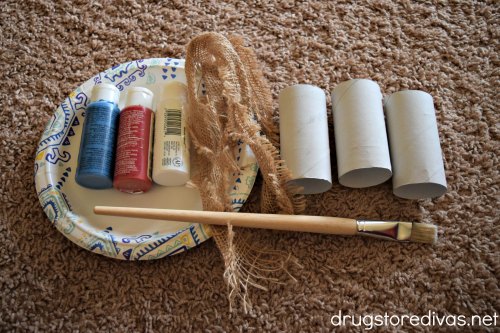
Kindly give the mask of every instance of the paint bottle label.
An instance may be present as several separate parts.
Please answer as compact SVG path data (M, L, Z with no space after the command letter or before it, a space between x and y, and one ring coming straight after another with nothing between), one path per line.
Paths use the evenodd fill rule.
M151 163L152 129L154 113L151 109L138 105L125 108L121 113L120 117L115 170L115 178L114 185L118 190L129 193L141 193L147 191L152 186L151 177Z
M183 147L183 143L185 136L185 128L181 109L166 109L163 113L163 148L162 167L168 168L169 167L174 167L179 168L183 167L186 162L182 152Z
M90 104L86 111L86 115L84 132L82 139L81 149L79 163L79 169L80 173L94 173L99 172L111 178L114 162L114 156L116 132L119 114L119 109L110 109L109 103L103 102Z
M120 111L117 104L119 99L120 93L118 89L114 85L102 83L93 87L91 98L91 102L86 109L86 115L83 128L80 145L77 168L75 175L75 181L81 186L93 189L102 189L111 188L113 184L113 175L117 130Z
M153 160L153 179L155 183L165 186L180 186L185 184L190 178L190 166L188 136L186 132L185 116L186 90L186 86L179 82L173 82L166 85L164 90L163 97L157 109L155 132L155 140Z

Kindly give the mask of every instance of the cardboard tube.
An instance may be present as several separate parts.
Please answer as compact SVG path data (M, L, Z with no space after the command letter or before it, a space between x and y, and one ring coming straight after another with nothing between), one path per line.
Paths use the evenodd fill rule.
M393 190L396 196L409 199L420 199L436 197L445 193L447 189L445 174L432 96L422 91L408 90L394 93L386 98L385 107L387 116L392 160L394 169Z
M330 155L325 93L320 88L310 85L299 84L285 88L279 95L280 125L280 138L281 154L292 174L293 179L291 183L303 188L302 194L312 194L326 192L332 187L331 176Z
M392 172L382 102L382 95L379 87L375 82L365 79L354 79L339 84L332 92L332 99L339 183L345 186L355 188L362 188L380 184L391 178Z

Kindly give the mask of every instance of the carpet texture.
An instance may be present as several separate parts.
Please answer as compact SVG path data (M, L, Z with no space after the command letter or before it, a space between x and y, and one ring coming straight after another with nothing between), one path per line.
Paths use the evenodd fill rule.
M423 315L431 311L441 314L466 315L492 315L500 311L499 184L499 7L494 1L399 1L379 0L354 4L349 1L281 1L271 5L255 1L208 2L198 1L143 2L135 1L98 2L38 1L2 1L0 17L1 65L0 110L0 209L0 332L296 332L363 331L363 327L334 327L329 319L336 314ZM349 78L370 78L378 82L385 95L405 88L425 90L433 95L449 187L447 194L437 199L412 201L394 197L390 182L372 188L355 190L341 187L336 180L329 193L308 196L307 214L374 219L401 219L438 224L440 241L435 245L401 244L365 239L282 232L253 232L258 240L296 256L304 268L294 272L298 282L271 286L269 291L253 291L253 313L229 313L223 276L224 265L212 240L183 254L154 262L120 262L79 249L49 224L36 197L33 178L34 152L45 125L58 104L80 83L113 65L140 58L184 57L185 46L193 36L208 30L243 35L256 50L277 101L278 91L293 83L310 83L325 89L328 100L333 86ZM378 331L439 331L439 327L406 327L385 327ZM255 190L245 210L256 211L259 192ZM332 148L332 167L336 177L335 153ZM459 328L440 328L445 333Z

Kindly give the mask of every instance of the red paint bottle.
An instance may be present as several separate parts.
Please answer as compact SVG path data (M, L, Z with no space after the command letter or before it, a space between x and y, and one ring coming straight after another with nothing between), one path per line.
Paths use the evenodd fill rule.
M153 93L148 89L140 87L134 87L128 90L125 107L120 114L114 178L113 186L118 190L128 193L142 193L147 191L152 187L151 170L151 162L153 125L154 113L152 109L153 99Z

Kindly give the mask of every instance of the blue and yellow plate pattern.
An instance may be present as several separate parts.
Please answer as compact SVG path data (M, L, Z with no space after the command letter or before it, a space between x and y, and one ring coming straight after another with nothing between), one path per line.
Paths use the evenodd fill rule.
M138 195L124 194L113 189L101 190L93 190L80 187L74 180L82 127L85 117L85 112L93 86L102 83L112 83L121 91L120 106L122 108L128 88L136 86L147 87L158 96L166 82L174 80L186 83L184 71L184 60L169 58L155 58L133 61L115 66L93 77L77 88L63 101L47 124L39 143L36 153L34 175L37 194L41 205L52 224L65 236L78 245L90 251L110 257L123 260L150 260L172 255L185 251L198 245L211 237L210 228L199 224L102 216L95 215L92 208L96 205L102 205L200 210L202 206L198 191L188 187L165 187L154 185L149 192ZM229 189L234 210L238 211L246 200L253 186L258 168L255 158L249 148L241 142L236 152L241 168L240 173L234 175L234 185Z

